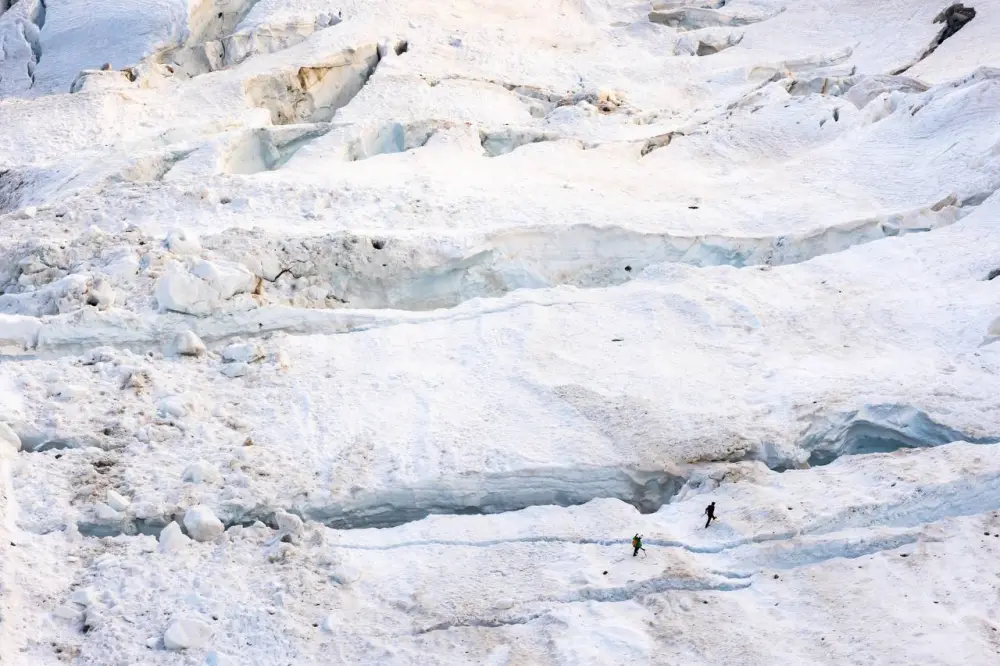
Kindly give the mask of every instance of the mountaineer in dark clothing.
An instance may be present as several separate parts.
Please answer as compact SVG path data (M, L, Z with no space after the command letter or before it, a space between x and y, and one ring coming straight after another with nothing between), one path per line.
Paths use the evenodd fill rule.
M704 513L707 517L705 528L708 528L712 520L716 520L715 511L715 503L713 500L706 508Z

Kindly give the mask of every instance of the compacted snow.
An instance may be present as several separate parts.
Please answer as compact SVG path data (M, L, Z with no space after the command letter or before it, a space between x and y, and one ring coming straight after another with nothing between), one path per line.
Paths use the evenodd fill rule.
M0 0L0 664L277 664L606 665L996 664L1000 659L1000 341L1000 13L1000 1L846 0L465 1L155 0L86 4L76 0ZM714 500L719 519L705 529L704 507ZM638 532L647 550L633 558L630 540Z

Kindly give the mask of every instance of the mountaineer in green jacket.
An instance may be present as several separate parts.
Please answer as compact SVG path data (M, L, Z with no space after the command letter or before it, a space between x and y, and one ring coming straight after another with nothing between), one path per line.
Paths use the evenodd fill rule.
M633 557L637 556L638 553L641 549L645 554L645 550L642 545L641 536L637 534L632 538L632 545L634 549Z

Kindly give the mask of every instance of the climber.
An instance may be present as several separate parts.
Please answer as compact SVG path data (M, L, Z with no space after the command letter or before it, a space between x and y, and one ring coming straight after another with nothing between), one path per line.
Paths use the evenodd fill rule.
M645 554L645 550L642 545L641 536L637 534L632 538L632 545L634 549L633 557L637 556L638 553L641 549Z
M706 508L704 514L708 516L705 528L708 528L712 520L717 519L715 515L715 503L713 500Z

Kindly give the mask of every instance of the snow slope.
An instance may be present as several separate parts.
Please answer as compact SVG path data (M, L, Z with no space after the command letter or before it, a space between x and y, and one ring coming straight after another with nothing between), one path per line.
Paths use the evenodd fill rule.
M1000 55L995 44L1000 2L983 0L956 33L933 21L948 3L893 0L562 2L331 3L327 0L210 0L84 5L75 0L0 3L0 531L0 662L15 664L995 664L1000 653L997 550L1000 546L1000 279ZM714 500L720 519L705 530L702 511ZM642 532L647 552L633 559L628 541Z

